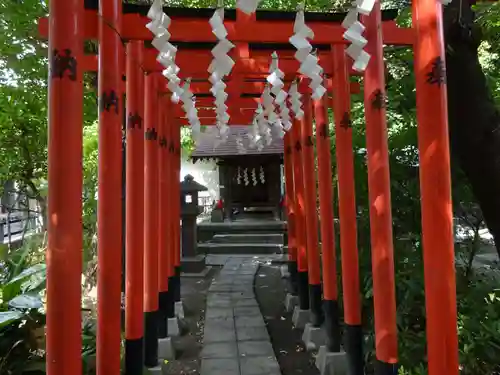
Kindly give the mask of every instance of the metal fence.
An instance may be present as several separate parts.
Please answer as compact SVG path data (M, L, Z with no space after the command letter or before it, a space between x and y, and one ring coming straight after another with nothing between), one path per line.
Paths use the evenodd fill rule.
M31 215L27 216L23 215L16 215L0 215L0 244L4 244L16 242L35 233L39 230L40 226L38 219L38 215Z

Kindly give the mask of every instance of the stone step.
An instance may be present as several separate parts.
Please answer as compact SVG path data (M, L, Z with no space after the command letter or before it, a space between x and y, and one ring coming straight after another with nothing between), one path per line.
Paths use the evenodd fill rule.
M283 252L283 246L279 244L259 243L202 243L198 245L198 253L213 254L275 254Z
M275 233L263 234L259 234L251 233L249 234L216 234L213 238L211 242L216 243L229 243L238 244L242 243L263 244L276 244L283 245L283 234Z

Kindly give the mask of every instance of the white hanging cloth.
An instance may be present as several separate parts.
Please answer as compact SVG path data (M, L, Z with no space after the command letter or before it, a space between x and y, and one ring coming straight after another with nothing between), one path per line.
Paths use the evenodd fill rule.
M223 80L225 76L229 75L234 65L234 61L229 57L229 52L234 46L227 38L228 33L224 25L224 8L220 6L209 20L213 33L218 40L217 44L211 51L213 59L207 71L211 74L209 80L212 84L211 91L215 99L216 123L219 137L223 142L227 141L229 130L228 124L230 117L227 111L228 107L225 103L228 97L225 91L226 85ZM237 141L237 145L239 152L243 153L244 147L242 142Z
M373 8L376 0L357 0L352 3L352 7L348 12L341 25L346 29L343 36L346 40L350 42L350 46L346 49L346 53L354 60L353 69L357 71L362 72L366 69L371 57L364 49L367 43L367 41L362 35L366 27L358 20L358 14L369 15Z
M151 21L146 26L155 36L153 39L152 44L159 52L156 60L165 68L162 73L168 81L167 87L172 93L172 101L177 102L179 101L182 94L182 90L180 86L180 80L178 76L180 69L175 63L177 48L169 42L171 36L168 30L172 20L163 11L163 4L162 0L155 0L149 10L147 16Z
M295 57L301 64L298 71L310 79L309 86L312 91L312 98L316 100L320 99L325 94L326 89L323 85L322 71L317 56L312 53L313 48L308 39L314 39L314 32L305 24L303 4L298 7L294 25L294 34L290 37L289 41L297 50Z

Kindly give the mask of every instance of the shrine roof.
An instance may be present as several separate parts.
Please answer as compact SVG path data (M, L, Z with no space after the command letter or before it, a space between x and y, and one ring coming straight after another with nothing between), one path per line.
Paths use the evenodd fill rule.
M209 19L213 14L215 8L196 8L174 7L164 7L164 12L171 17ZM279 21L294 21L297 11L256 10L256 20ZM345 12L309 12L305 11L305 22L342 22L346 14ZM123 14L137 13L145 16L152 4L135 4L125 0L123 3ZM386 9L382 11L382 21L388 21L395 20L398 14L398 9ZM85 9L90 10L98 10L99 6L99 0L84 0ZM224 15L226 20L236 20L236 9L226 8Z
M250 148L248 135L251 131L252 126L244 125L231 125L229 128L229 134L226 142L218 144L217 140L218 136L218 132L216 126L207 126L200 136L198 145L191 155L192 160L205 159L233 156L258 155L262 155L283 154L284 146L283 139L279 137L276 131L273 131L272 143L268 146L267 145L261 150L254 148ZM247 153L240 153L236 142L238 137L242 138L243 144Z

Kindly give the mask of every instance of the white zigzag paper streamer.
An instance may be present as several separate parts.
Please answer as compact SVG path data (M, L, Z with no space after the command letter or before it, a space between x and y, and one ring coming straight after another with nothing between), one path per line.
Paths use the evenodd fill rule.
M291 106L291 108L294 113L294 115L297 120L301 120L304 116L304 112L302 108L301 94L298 91L298 86L296 81L294 81L291 86L289 90L289 99Z
M239 165L237 168L237 184L240 185L241 183L241 169Z
M163 7L162 0L155 0L149 10L147 16L151 21L146 26L155 36L151 44L160 52L156 60L164 67L163 75L168 81L167 87L172 93L172 101L178 102L182 93L182 89L180 86L180 81L178 74L180 69L175 63L177 48L169 42L171 36L168 30L172 20L163 12Z
M257 109L256 109L252 123L251 132L248 133L249 143L250 148L257 148L260 152L263 147L261 134L260 129L261 128L260 123L264 121L263 110L261 103L258 103Z
M238 135L236 138L236 145L238 154L246 154L247 152L247 151L244 145L243 139L242 137Z
M322 71L317 56L311 52L313 48L308 39L314 39L314 32L305 24L304 15L304 10L303 5L300 5L297 11L294 26L294 34L289 40L290 42L297 50L295 57L301 64L298 72L310 78L309 86L312 91L312 97L317 100L321 98L326 92L321 75Z
M257 177L255 168L253 168L251 174L253 185L254 186L258 185L257 184Z
M209 22L212 28L213 34L217 37L218 41L217 45L211 51L213 58L208 70L211 75L209 79L212 84L211 91L215 99L217 126L220 138L225 142L229 133L229 129L227 125L229 121L229 116L227 112L228 107L225 103L228 96L225 91L226 85L223 80L225 76L229 75L234 65L234 61L229 57L228 53L234 46L230 41L226 39L228 34L223 22L224 20L224 7L219 7L214 13Z
M200 121L198 117L198 112L195 105L195 98L190 88L190 81L191 80L187 79L184 84L180 98L182 102L182 107L185 113L189 123L191 125L193 138L197 142L201 132L201 125Z
M275 51L272 55L272 62L270 68L270 74L267 78L267 80L271 86L271 92L275 97L274 102L279 109L280 117L277 122L280 126L280 130L279 134L281 138L285 135L282 129L289 130L291 126L288 107L286 101L288 94L287 92L283 90L284 84L283 80L284 76L284 72L279 69L278 65L279 61L277 52Z
M244 182L245 186L248 186L249 184L248 169L249 168L245 168L243 173L244 177Z
M362 35L366 27L358 20L358 14L369 15L372 10L376 0L357 0L352 3L352 7L348 12L341 25L346 29L343 36L345 39L351 43L345 52L354 60L353 69L357 71L362 72L366 69L371 57L364 49L367 43L367 41Z
M276 114L274 111L273 97L271 96L270 89L268 85L266 85L255 113L254 122L254 129L258 129L258 133L260 136L259 141L257 144L257 148L260 152L264 147L264 143L269 146L272 142L272 137L271 130L269 126L269 122L274 122L278 119Z
M261 0L237 0L236 3L236 7L241 10L245 13L247 14L251 14L255 12Z
M261 184L265 184L265 174L263 166L260 166L260 169L259 176Z

